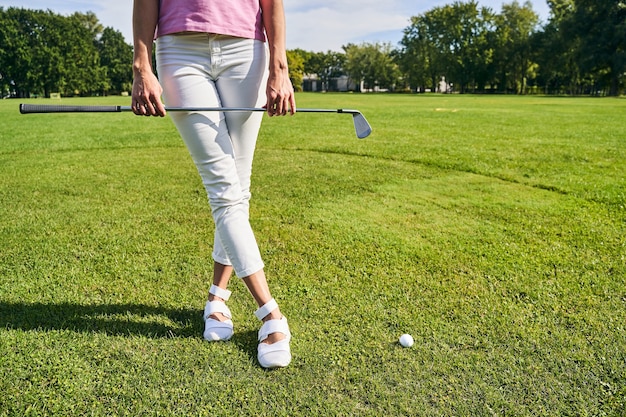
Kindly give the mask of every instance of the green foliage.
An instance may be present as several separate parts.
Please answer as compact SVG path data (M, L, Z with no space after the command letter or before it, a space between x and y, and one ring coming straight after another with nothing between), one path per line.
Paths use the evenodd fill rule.
M625 100L498 96L424 95L298 94L299 107L359 108L373 125L372 136L359 142L347 115L298 114L293 117L265 119L260 135L253 173L251 217L264 258L270 286L292 326L294 360L289 368L267 372L256 363L256 334L260 324L253 315L255 304L241 281L234 279L230 285L236 333L229 343L210 344L202 341L202 310L211 277L212 219L201 181L170 119L149 119L126 113L98 114L18 115L16 100L0 100L3 129L0 156L0 416L45 415L279 416L342 415L480 416L484 415L621 416L626 406L626 187ZM118 98L62 99L62 104L121 104ZM411 333L417 343L408 350L396 343L402 333Z
M365 89L371 90L384 89L393 91L399 78L399 71L398 66L394 61L391 53L392 49L390 44L370 43L364 43L360 45L350 44L343 47L345 51L346 57L345 70L352 80L358 84L362 82Z
M626 9L620 0L601 2L586 0L556 0L547 2L552 9L550 21L541 27L529 1L521 4L517 1L503 4L501 14L495 14L487 8L479 9L476 1L462 2L435 8L411 19L411 25L405 29L398 60L407 80L417 89L434 88L442 77L456 86L459 92L476 89L483 91L489 86L503 92L508 91L524 94L532 87L542 86L546 92L562 93L567 91L573 94L602 92L612 96L619 95L624 86L626 67Z
M421 76L414 80L423 83L418 87L423 90L427 87L435 90L438 83L443 77L461 93L469 91L484 91L487 85L496 86L502 91L507 91L513 84L515 92L523 92L525 88L525 81L532 66L530 59L529 38L534 32L537 22L537 17L529 3L522 7L516 2L503 6L502 14L496 15L488 8L478 8L478 2L473 1L465 3L459 2L433 9L420 16L414 17L411 26L405 30L401 44L403 48L400 57L404 71L409 74L414 68L422 66Z
M609 94L614 96L619 94L620 84L624 82L624 73L626 73L626 5L623 0L608 0L600 2L587 0L575 0L576 8L569 20L576 29L575 37L580 41L579 54L582 70L595 74L599 81L606 85L611 85Z
M533 92L564 94L620 95L626 85L626 11L622 0L549 0L551 18L541 26L530 1L504 3L500 13L478 5L477 0L453 2L412 17L398 48L388 44L370 43L343 45L344 52L312 52L299 49L289 51L290 75L295 88L300 89L305 75L316 75L324 90L333 90L333 79L347 74L358 87L362 84L367 89L434 91L443 77L458 92L511 92L522 94ZM60 16L51 12L12 8L0 9L0 96L11 94L23 97L60 92L65 95L103 95L130 90L132 81L131 63L132 46L125 43L123 36L112 28L103 28L94 12Z
M535 54L535 58L540 67L538 78L538 83L545 86L545 92L559 94L581 94L582 78L580 65L576 57L572 52L578 50L580 42L571 36L568 26L563 20L572 12L573 8L572 0L549 1L552 12L552 16L549 22L544 26L543 31L536 33L531 40Z
M532 9L532 4L527 0L522 7L516 0L509 4L503 4L502 12L497 18L496 38L499 45L497 67L499 77L498 81L500 91L512 91L522 95L526 90L526 83L528 78L536 78L531 72L534 66L530 38L535 35L538 22L538 17Z
M332 51L327 51L329 52L310 53L305 63L306 72L310 74L316 74L325 86L327 90L331 79L346 74L346 62L347 58L346 54Z
M287 56L290 80L296 92L302 91L302 87L304 72L304 60L302 56L295 51L287 51Z
M406 28L399 49L393 50L391 45L380 44L344 45L344 54L297 51L305 60L305 73L317 75L324 85L329 85L329 80L345 72L357 85L362 81L366 89L388 89L437 90L442 78L459 93L493 91L523 94L530 92L619 95L625 85L626 57L624 44L626 37L626 10L618 0L601 3L583 0L555 0L549 2L552 12L550 21L540 28L538 17L529 1L505 3L500 13L495 13L489 8L479 8L477 1L457 2L432 9L411 19L411 24Z
M132 57L132 47L125 43L122 34L110 28L103 29L94 13L75 13L67 18L49 11L40 11L14 8L0 9L0 91L3 95L14 94L20 97L35 95L49 96L50 92L59 92L66 96L81 95L97 95L112 91L117 92L128 89L132 79L130 64Z
M333 78L338 77L345 74L344 66L346 58L345 54L332 51L325 52L315 52L305 51L301 49L288 50L288 57L298 66L294 67L290 64L290 75L292 82L299 79L299 83L294 82L294 86L301 89L304 76L309 76L314 75L322 84L322 90L326 91L331 88L330 83Z
M106 75L110 84L109 91L117 93L131 90L133 77L131 64L133 55L133 50L131 45L127 44L122 34L109 27L104 29L97 45L100 58L100 64L106 71Z
M626 71L626 20L626 9L622 1L614 0L599 2L592 2L584 0L554 0L549 2L552 12L551 18L543 32L538 34L534 40L538 53L537 59L541 70L540 75L551 91L558 92L565 91L576 94L606 94L614 96L619 95L626 82L624 75Z
M416 86L424 91L426 85L434 91L442 77L458 86L457 90L463 92L477 88L483 91L487 81L492 80L490 72L493 59L494 48L490 34L495 19L488 8L478 9L477 2L460 3L456 1L454 4L435 8L421 16L413 17L411 26L405 30L402 44L404 48L399 58L404 71L409 74L407 78L412 79L411 71L421 66L422 70L417 69L419 76L413 80L423 83Z

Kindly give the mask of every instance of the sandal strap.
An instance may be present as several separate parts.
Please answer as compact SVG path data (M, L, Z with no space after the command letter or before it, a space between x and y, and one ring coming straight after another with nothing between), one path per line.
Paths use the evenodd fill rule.
M291 335L286 317L283 316L281 319L275 319L266 321L263 325L259 331L258 336L259 343L267 338L270 334L277 333L281 333L285 335L287 340L290 340Z
M226 304L220 301L208 301L205 306L204 312L204 316L205 320L209 318L212 314L216 313L220 313L229 319L232 319L232 315L230 309L226 305Z
M215 285L212 285L209 290L209 293L216 296L221 298L225 301L228 301L232 293L231 291L224 289L221 288Z
M259 308L254 314L260 321L274 310L278 308L278 304L273 297L272 299Z

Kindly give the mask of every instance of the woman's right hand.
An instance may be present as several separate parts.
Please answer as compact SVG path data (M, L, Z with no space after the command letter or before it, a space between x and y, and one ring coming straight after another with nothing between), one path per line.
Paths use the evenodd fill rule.
M153 116L165 116L166 111L161 101L162 88L152 69L152 54L154 37L159 15L159 0L134 0L133 9L133 42L134 46L132 67L134 77L132 91L132 110L136 115Z
M132 110L134 114L146 116L158 116L162 117L166 115L166 110L161 100L162 88L157 78L151 70L136 72L133 80L132 97Z

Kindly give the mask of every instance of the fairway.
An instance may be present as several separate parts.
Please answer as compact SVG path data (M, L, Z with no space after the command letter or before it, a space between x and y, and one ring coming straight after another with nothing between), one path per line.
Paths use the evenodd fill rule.
M256 361L257 308L242 282L233 278L230 287L235 334L229 343L210 344L202 340L202 310L212 275L213 222L198 174L170 119L137 117L127 113L19 115L18 104L130 105L128 97L0 101L0 416L47 415L137 415L372 416L595 415L624 416L626 404L626 100L548 97L299 93L299 107L359 109L374 129L366 140L356 139L350 114L305 114L264 120L253 168L251 219L265 262L270 287L291 325L293 362L287 369L264 371ZM401 348L397 339L406 332L416 340L411 348Z

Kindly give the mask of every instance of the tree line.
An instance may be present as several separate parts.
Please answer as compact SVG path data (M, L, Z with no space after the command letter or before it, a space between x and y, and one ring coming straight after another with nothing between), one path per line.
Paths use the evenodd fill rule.
M457 3L432 10L411 20L411 25L405 30L398 62L405 74L409 74L412 85L425 86L441 75L455 83L460 91L483 91L487 88L518 93L524 93L532 89L547 93L598 94L618 95L626 79L626 4L621 0L547 0L551 11L549 21L541 27L530 2L504 4L500 15L487 8L478 8L476 2ZM417 65L415 58L426 61L428 65Z
M550 10L549 20L542 24L529 1L521 4L517 1L503 4L501 13L495 13L491 8L478 6L478 1L457 2L430 10L411 19L397 48L379 43L350 44L343 46L343 52L316 53L299 50L290 51L289 57L297 72L293 74L294 85L301 85L301 78L315 74L322 84L332 87L328 80L341 75L348 75L355 83L356 88L379 89L394 91L437 91L445 79L444 87L461 93L478 92L566 94L619 95L626 86L626 3L622 0L547 0Z
M338 89L332 82L342 77L350 80L352 90L418 91L437 91L441 86L462 93L478 92L568 94L619 95L626 87L626 5L623 0L547 0L551 14L547 22L541 23L529 0L521 5L517 0L503 4L500 14L471 0L454 2L412 17L397 48L388 43L345 44L341 51L315 52L296 49L287 51L291 78L296 89L301 89L307 79L315 78L324 90ZM110 27L104 28L92 12L62 16L52 12L0 7L0 94L24 97L58 92L64 95L96 95L117 94L132 89L132 45L127 44L122 34Z
M122 33L110 27L103 28L94 12L75 13L70 16L64 16L48 11L31 10L19 8L0 9L0 94L4 97L8 96L23 97L42 95L49 97L51 93L59 93L66 96L85 95L101 95L119 93L130 90L132 81L132 46L127 44Z

